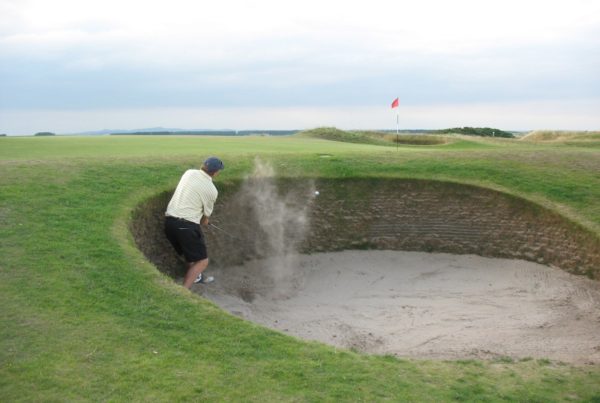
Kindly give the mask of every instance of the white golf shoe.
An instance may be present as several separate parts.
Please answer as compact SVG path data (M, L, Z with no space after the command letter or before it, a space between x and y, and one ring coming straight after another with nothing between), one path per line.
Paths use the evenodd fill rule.
M206 284L210 283L214 281L214 277L212 276L203 276L202 272L201 274L198 275L198 276L194 282L196 284Z

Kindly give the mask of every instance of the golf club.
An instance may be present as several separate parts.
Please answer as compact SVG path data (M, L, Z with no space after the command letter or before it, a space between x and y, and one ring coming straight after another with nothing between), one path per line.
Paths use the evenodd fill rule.
M241 239L233 235L221 228L212 223L209 223L210 226L222 232L232 238L238 240L240 240Z

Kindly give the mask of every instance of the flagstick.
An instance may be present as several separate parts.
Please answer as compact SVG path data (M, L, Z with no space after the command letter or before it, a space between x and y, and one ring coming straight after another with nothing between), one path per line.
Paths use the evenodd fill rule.
M397 110L397 136L396 143L397 149L398 151L399 135L399 110Z
M398 108L397 113L396 136L396 147L398 151L399 135L399 98L397 97L392 103L391 107L394 108Z

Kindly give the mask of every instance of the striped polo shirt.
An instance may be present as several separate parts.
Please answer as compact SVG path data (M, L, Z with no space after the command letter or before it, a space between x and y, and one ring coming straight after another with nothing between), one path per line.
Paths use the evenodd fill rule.
M218 192L212 181L212 177L202 170L190 169L183 174L173 195L167 207L165 215L184 219L199 224L202 217L205 216L209 217L212 213L214 205L218 196Z

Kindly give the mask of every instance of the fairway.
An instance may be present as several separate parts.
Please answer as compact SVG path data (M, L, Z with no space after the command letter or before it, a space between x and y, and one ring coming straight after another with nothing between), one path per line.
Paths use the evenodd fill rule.
M457 137L440 144L391 146L341 142L296 135L289 137L231 137L133 136L0 138L1 193L0 198L0 302L3 306L0 327L0 400L5 401L382 401L568 401L597 401L600 397L600 366L597 360L573 360L513 353L464 357L394 354L366 354L363 349L304 340L249 322L229 313L207 299L183 289L169 274L176 278L176 268L161 267L151 253L160 234L160 212L184 170L198 166L208 155L219 155L227 167L214 182L221 192L215 213L224 229L243 238L246 212L236 217L232 205L245 178L252 174L258 158L273 169L277 191L283 194L290 189L309 189L313 201L304 203L309 212L314 210L313 244L300 240L295 244L303 252L347 251L422 250L427 245L437 246L410 227L386 227L382 221L369 228L369 240L346 238L341 228L362 228L373 216L346 221L358 208L370 195L382 195L392 187L423 196L423 189L442 189L446 197L427 207L444 211L445 201L468 197L482 201L478 209L463 209L479 217L490 216L486 229L502 214L511 218L510 207L532 213L506 225L506 229L523 222L538 235L540 252L529 260L542 259L539 271L552 264L559 275L571 276L594 285L600 280L600 149L591 137L584 142L535 142ZM500 258L520 238L491 231L487 250L431 250ZM224 235L213 234L208 246L222 261L242 257L241 248ZM572 319L568 329L575 333L598 318L593 316ZM479 313L490 316L487 331L494 332L494 312ZM402 209L406 211L418 198L406 196ZM409 245L398 240L413 237L424 241ZM501 204L488 204L481 194L489 195ZM454 192L458 189L484 189L477 193ZM449 248L465 248L467 244L447 243ZM600 355L600 340L590 354ZM524 249L517 258L528 259Z

